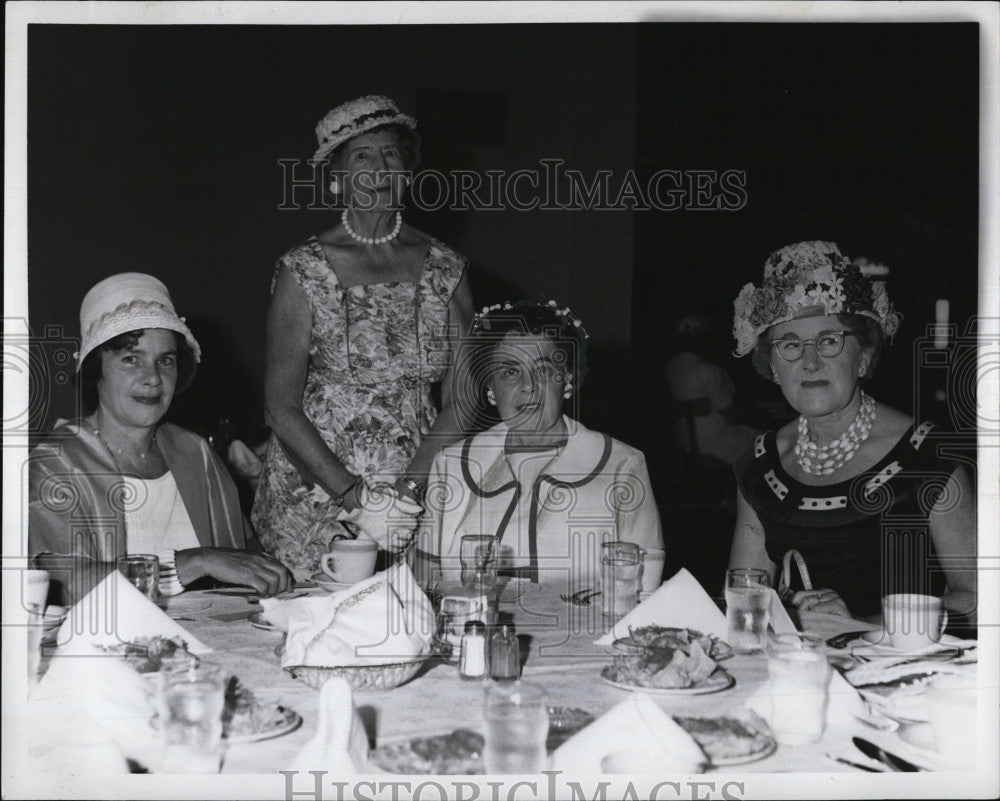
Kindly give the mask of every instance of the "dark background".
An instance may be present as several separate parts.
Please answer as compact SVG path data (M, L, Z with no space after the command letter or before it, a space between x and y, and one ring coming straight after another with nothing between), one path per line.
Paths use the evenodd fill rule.
M977 309L978 25L968 24L647 24L387 26L30 26L28 74L29 306L33 333L78 337L78 305L89 286L116 271L148 271L164 280L205 350L194 385L175 400L172 419L207 434L222 416L249 423L262 421L264 322L272 264L281 253L336 221L336 211L280 211L283 187L278 158L310 158L315 146L314 125L329 108L358 95L384 92L418 117L426 169L538 169L540 158L559 158L586 174L611 169L615 186L631 168L642 177L662 168L746 171L748 203L737 211L519 211L407 213L407 219L470 257L476 306L546 293L573 307L591 331L590 375L576 413L586 423L646 450L659 487L669 451L662 372L675 314L688 307L703 310L714 323L720 352L746 400L779 398L778 389L755 376L749 361L728 358L732 302L744 282L759 282L768 252L804 238L836 240L852 256L864 255L890 265L889 292L905 319L870 391L881 401L950 422L945 372L914 369L938 297L948 298L960 333ZM75 395L63 372L34 381L34 424L40 430L75 412Z

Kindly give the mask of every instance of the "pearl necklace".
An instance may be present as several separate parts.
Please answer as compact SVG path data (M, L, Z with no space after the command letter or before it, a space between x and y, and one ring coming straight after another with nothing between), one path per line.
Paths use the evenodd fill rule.
M397 211L395 225L391 232L383 236L375 238L362 236L356 233L349 222L348 215L348 211L346 208L342 211L341 222L347 234L354 240L363 244L383 244L392 240L397 237L401 230L402 224L402 217L401 212Z
M846 432L826 446L821 448L810 440L807 419L801 415L798 422L798 434L795 451L797 461L801 469L808 474L831 475L852 459L860 446L869 437L872 426L876 418L876 403L870 396L861 392L861 403L858 413Z

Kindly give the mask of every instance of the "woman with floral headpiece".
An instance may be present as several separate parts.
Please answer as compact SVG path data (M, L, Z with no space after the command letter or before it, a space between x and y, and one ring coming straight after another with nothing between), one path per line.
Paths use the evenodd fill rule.
M371 95L352 100L330 111L317 126L318 148L312 161L324 171L327 189L343 205L333 226L280 257L275 270L268 318L265 387L267 420L273 431L257 489L252 517L263 546L305 578L316 568L331 539L349 533L373 539L387 552L400 551L412 538L426 476L436 449L462 432L454 399L453 338L466 331L472 314L466 259L434 238L404 223L401 209L409 173L417 164L419 147L415 120L401 111L390 98ZM432 399L432 386L440 383L441 411Z
M814 588L793 593L791 602L801 610L876 619L882 596L893 593L916 593L943 596L945 606L954 613L970 614L974 611L976 534L974 487L966 467L950 459L932 422L920 422L870 397L861 383L872 376L886 340L896 333L900 320L882 282L869 280L832 242L808 241L787 246L768 256L761 287L746 284L735 301L734 332L737 357L751 353L758 372L776 383L799 417L780 429L759 435L734 466L739 486L738 516L729 566L769 568L773 579L788 552L799 551Z
M426 517L418 538L420 557L456 573L461 539L464 534L493 534L499 538L501 567L539 582L554 583L573 591L593 585L599 570L600 543L610 540L629 541L645 548L662 548L661 525L642 452L585 426L563 412L563 405L578 394L586 372L587 334L578 317L554 301L525 302L496 304L475 317L472 334L477 343L471 371L489 407L494 408L501 422L440 452L434 460L426 501Z

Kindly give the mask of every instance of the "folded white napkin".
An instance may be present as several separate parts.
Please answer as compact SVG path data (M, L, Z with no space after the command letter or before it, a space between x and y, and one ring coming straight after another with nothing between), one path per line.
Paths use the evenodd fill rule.
M131 757L147 767L154 767L159 758L160 746L155 732L149 722L153 713L141 676L121 659L109 655L77 639L71 654L61 647L53 657L48 670L32 694L28 707L33 720L32 743L44 743L46 747L64 750L68 758L82 763L92 759L99 760L103 770L110 772L128 772L123 757ZM121 757L117 762L113 757L116 748Z
M550 768L572 775L602 773L602 758L615 753L632 751L644 754L655 754L656 771L664 773L698 773L707 760L704 753L694 740L645 693L633 692L628 697L564 743L551 756Z
M776 634L793 633L797 633L798 630L785 608L775 590L770 588L771 600L769 622L770 627Z
M71 609L59 631L58 640L60 647L71 653L78 647L113 645L132 641L139 637L161 636L169 638L176 637L185 641L190 652L199 654L212 651L167 615L146 596L140 592L118 571L112 571Z
M368 740L364 727L354 708L351 688L345 678L333 677L325 683L320 691L318 726L314 736L294 758L288 769L305 773L314 770L329 771L336 776L355 775L367 768Z
M413 661L429 654L435 629L435 616L430 602L418 585L405 563L399 563L342 591L328 595L303 597L289 600L261 599L265 619L287 633L282 666L318 666L322 667L374 665Z
M727 637L727 623L724 615L689 571L682 567L678 572L614 625L611 632L594 642L598 645L611 645L615 639L629 635L629 626L636 627L655 624L666 627L689 628L724 639Z

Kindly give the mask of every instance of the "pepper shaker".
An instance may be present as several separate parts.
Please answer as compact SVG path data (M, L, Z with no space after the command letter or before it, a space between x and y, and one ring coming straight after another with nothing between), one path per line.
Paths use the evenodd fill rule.
M492 638L490 652L491 676L496 681L502 682L515 681L519 678L520 670L520 660L519 645L514 625L510 623L503 623L497 629Z

